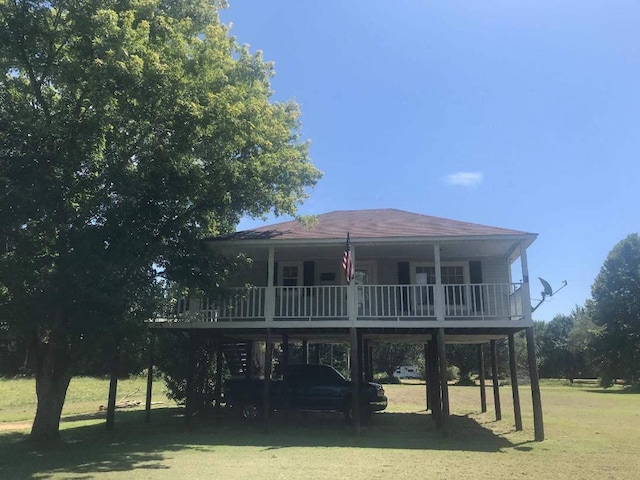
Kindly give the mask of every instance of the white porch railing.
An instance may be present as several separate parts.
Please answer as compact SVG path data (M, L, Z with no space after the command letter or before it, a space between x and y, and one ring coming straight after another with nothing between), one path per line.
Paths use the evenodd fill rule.
M445 318L507 317L511 319L518 319L523 317L522 298L520 293L520 284L460 284L458 285L444 285L445 295Z
M518 320L523 318L523 303L521 283L506 283L486 284L467 284L443 285L444 307L444 320L489 319ZM436 285L358 285L356 289L357 295L357 320L386 319L404 319L433 321L437 319ZM300 320L348 320L348 286L273 287L273 321ZM213 301L206 299L181 299L174 310L173 319L206 322L231 321L265 321L267 316L267 303L268 287L232 288L228 297L223 301Z
M275 303L274 320L297 319L301 318L322 320L327 319L348 319L347 304L347 286L315 286L313 287L275 287Z
M207 299L203 300L202 305L206 320L211 321L238 320L244 319L251 320L265 317L266 287L252 287L248 288L238 288L230 289L230 295L223 301L214 301Z
M513 320L522 318L522 298L518 284L457 284L453 285L443 285L444 293L444 319L507 318ZM366 285L357 287L358 293L358 317L393 318L423 318L435 319L437 314L436 306L435 285Z
M422 317L435 319L434 297L435 285L359 285L357 289L358 301L358 317L373 318L393 318Z

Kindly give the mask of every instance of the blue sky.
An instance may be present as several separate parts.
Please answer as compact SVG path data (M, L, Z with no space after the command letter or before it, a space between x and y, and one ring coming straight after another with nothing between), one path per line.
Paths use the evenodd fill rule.
M567 313L590 297L590 287L610 249L630 233L640 231L640 36L638 29L640 1L498 1L354 0L230 0L230 7L221 13L223 22L233 24L231 32L241 44L249 44L252 51L263 50L265 59L275 62L274 100L295 99L302 107L303 137L311 140L311 157L324 176L299 211L304 214L318 214L340 209L391 208L537 233L539 237L528 251L531 278L542 276L557 289L565 279L569 285L534 313L534 319L550 320L557 313ZM238 229L250 228L264 222L245 219ZM532 297L539 297L540 286L532 283Z

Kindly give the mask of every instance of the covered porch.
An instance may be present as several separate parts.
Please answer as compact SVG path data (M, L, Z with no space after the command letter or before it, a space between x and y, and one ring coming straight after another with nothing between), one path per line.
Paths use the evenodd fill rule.
M503 236L499 238L445 239L435 242L419 241L415 239L361 240L354 238L351 243L351 253L355 267L355 280L347 285L340 265L345 246L343 241L267 242L249 239L229 243L213 241L212 246L230 255L244 254L251 259L251 266L235 274L225 287L205 297L182 298L172 310L155 321L171 323L188 322L198 324L203 328L275 328L406 327L442 325L449 328L502 327L526 327L532 324L527 312L529 298L526 250L531 238ZM511 265L520 259L521 281L512 282Z

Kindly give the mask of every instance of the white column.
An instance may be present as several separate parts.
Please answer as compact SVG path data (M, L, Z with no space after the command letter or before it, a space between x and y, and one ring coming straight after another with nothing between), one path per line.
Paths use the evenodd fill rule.
M267 324L272 323L275 313L275 287L273 282L275 266L275 251L274 247L269 247L268 258L268 273L267 286L265 300L265 320Z
M436 320L443 323L445 319L445 295L444 288L442 284L441 273L441 267L440 246L437 242L434 246L435 280L436 278L435 291L435 306Z
M526 249L521 242L520 247L520 254L522 274L522 293L521 297L523 304L522 306L525 323L532 324L532 318L529 275Z

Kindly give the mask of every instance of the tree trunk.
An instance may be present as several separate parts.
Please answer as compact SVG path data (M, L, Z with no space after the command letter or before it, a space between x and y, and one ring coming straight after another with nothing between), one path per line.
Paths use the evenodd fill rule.
M47 442L59 439L59 427L61 414L71 377L66 349L58 345L51 338L48 343L39 342L31 348L35 350L36 366L35 364L36 379L37 410L30 435L30 440L37 442Z

